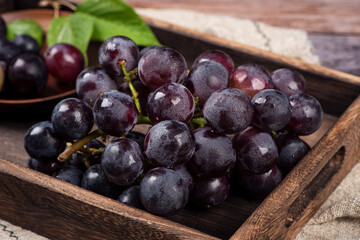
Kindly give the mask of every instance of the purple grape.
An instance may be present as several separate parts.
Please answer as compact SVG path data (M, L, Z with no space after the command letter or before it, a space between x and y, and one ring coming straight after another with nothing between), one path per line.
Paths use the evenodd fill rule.
M96 100L93 107L94 120L99 129L105 133L114 136L121 136L127 134L135 125L137 121L138 113L135 104L130 96L120 92L116 91L108 91L103 94L99 97Z
M126 61L126 66L125 68L127 72L134 70L137 66L139 58L139 50L137 46L130 38L123 36L113 36L104 41L100 47L98 56L100 64L105 71L111 75L118 76L123 76L123 72L121 67L119 63L124 60Z
M1 70L0 77L0 94L1 94L5 93L8 87L9 81L8 83L7 70L7 65L9 65L5 62L6 61L0 60L0 72Z
M134 141L139 145L142 152L144 151L145 134L139 132L133 131L129 132L126 136L125 134L125 137L130 139Z
M252 120L253 116L253 108L251 102L249 98L245 93L238 89L230 88L226 88L215 92L210 96L205 105L203 109L203 113L205 118L209 125L215 129L220 133L225 134L232 134L242 130L249 126Z
M288 96L295 94L303 93L307 93L307 86L306 82L304 78L300 73L296 71L291 69L281 68L282 69L278 69L271 74L271 78L274 85L274 88L279 90Z
M73 166L83 171L84 173L87 169L87 167L85 163L86 154L81 152L77 152L73 154L72 153L70 160L69 158L68 165L69 165Z
M99 95L105 92L112 90L118 90L118 86L116 80L106 73L102 68L96 67L90 67L83 70L78 76L76 82L76 91L79 98L85 102L92 106Z
M6 23L2 17L0 17L0 38L6 38L7 34L7 28Z
M228 195L230 187L230 183L228 177L224 176L216 178L201 178L195 179L195 186L190 196L190 201L194 204L200 207L205 208L210 208L216 206L225 201Z
M19 47L23 53L39 54L40 50L40 47L38 43L34 38L29 35L25 34L21 34L19 35L18 35L14 38L13 43Z
M250 173L245 171L240 168L236 169L234 173L236 175L236 179L237 183L243 192L250 198L262 199L275 189L276 186L281 182L282 178L282 173L280 169L275 165L271 169L264 173L260 174L256 174Z
M173 49L164 47L160 47L158 48L154 48L150 50L143 55L139 61L138 68L139 77L143 84L154 90L159 87L165 84L170 83L177 83L182 84L186 78L187 68L187 64L184 57L177 51Z
M228 70L229 74L234 70L235 66L234 67L234 62L230 56L226 53L220 50L208 50L208 51L201 53L195 60L192 66L193 67L194 67L201 62L208 61L215 61L221 64Z
M56 134L54 129L52 123L47 121L43 121L35 124L26 132L24 140L24 146L26 150L30 157L34 158L40 161L52 161L56 159L61 152L63 152L66 146L66 142L62 139Z
M78 48L70 44L64 43L57 43L47 48L43 55L44 60L49 72L58 82L63 83L72 83L76 81L77 77L84 67L85 63L84 57Z
M200 63L193 67L189 74L186 82L186 86L195 97L198 97L200 106L203 106L212 93L218 90L226 88L230 86L229 75L228 71L221 64L217 62L210 61L206 61Z
M0 38L0 60L2 60L9 64L11 60L21 53L21 49L12 42L11 42L5 38Z
M126 186L132 183L142 174L143 170L143 157L142 152L138 144L134 141L130 139L124 138L120 138L109 143L104 150L101 161L101 165L105 174L110 181L118 185L122 185Z
M153 45L152 46L148 46L142 49L139 54L139 58L140 58L147 52L152 49L156 48L160 48L163 46Z
M308 144L302 140L297 136L287 133L281 134L274 139L277 145L279 154L276 162L277 166L281 169L284 175L288 174L293 168L310 150L310 148Z
M268 89L259 92L255 94L251 100L254 111L253 124L263 130L268 131L277 131L284 128L289 121L291 117L291 106L288 97L283 93L277 90L273 89Z
M54 177L66 182L68 182L74 185L79 186L80 186L83 173L83 171L76 167L71 165L70 165L63 167Z
M51 116L51 120L53 124L54 128L58 135L62 137L67 140L74 140L79 139L85 137L89 133L93 126L93 118L91 106L79 99L75 98L68 98L59 102L54 108Z
M139 193L139 186L132 186L123 191L121 194L117 199L117 201L128 205L133 207L141 209L143 208L142 204L140 200Z
M149 96L147 102L147 112L150 119L153 123L157 123L166 120L176 120L181 122L188 123L192 118L194 114L195 108L195 102L193 97L191 93L187 88L180 84L176 83L171 83L162 86L153 91Z
M189 193L191 193L194 187L194 181L192 176L185 165L179 165L175 167L174 166L173 170L180 174L183 179L187 185L189 190Z
M286 129L298 135L308 135L314 132L320 128L323 118L323 111L321 106L319 102L313 97L309 95L305 94L295 94L289 97L290 103L292 107L292 115L290 120L286 127Z
M197 177L220 177L225 175L230 172L233 168L236 161L236 153L231 141L226 135L220 134L210 128L206 127L195 130L194 134L196 145L195 153L191 159L187 164L192 173Z
M104 173L100 164L96 164L87 169L87 170L83 175L81 185L81 187L93 192L100 194L104 196L112 198L116 198L119 196L123 189L120 187L110 182L106 177Z
M29 157L28 160L27 167L36 171L41 172L50 176L57 172L63 167L63 163L60 162L55 159L56 160L53 160L45 162L43 161L39 161L33 158Z
M270 170L275 164L276 159L278 156L278 150L276 145L274 141L271 136L267 133L253 127L249 127L243 131L236 134L233 138L233 145L236 150L237 158L237 164L239 168L256 174L264 173Z
M236 68L232 73L230 77L231 87L239 89L243 91L251 98L258 92L267 89L273 89L273 84L271 79L270 74L265 68L260 65L254 64L245 64Z
M159 123L155 125L150 129L146 135L145 142L145 153L147 157L155 166L172 168L178 165L184 164L189 161L193 154L195 150L195 143L194 136L186 124L178 121L168 120Z
M41 92L44 88L47 82L48 78L47 69L42 59L35 55L26 53L19 55L13 59L10 63L8 67L8 73L9 83L13 91L24 96L32 96L37 94Z
M173 170L165 168L156 168L149 171L143 178L140 184L140 199L142 203L146 210L154 214L164 216L170 216L175 214L185 207L186 203L187 205L189 195L188 186L184 181L180 175L180 174Z

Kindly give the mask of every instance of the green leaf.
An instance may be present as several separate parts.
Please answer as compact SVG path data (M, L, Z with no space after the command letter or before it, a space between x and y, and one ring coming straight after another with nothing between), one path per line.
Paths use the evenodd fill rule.
M117 35L123 35L130 38L138 45L144 46L153 45L159 45L159 42L151 30L147 25L136 13L131 6L120 0L86 0L78 5L77 13L83 13L92 18L94 25L94 29L92 37L92 40L103 41L110 37Z
M42 46L44 33L42 27L36 22L32 20L25 19L21 19L15 21L8 24L7 25L7 37L9 40L13 40L17 35L21 34L25 34L29 35L35 39L38 42L39 46Z
M85 14L79 13L74 13L67 17L60 17L53 19L49 27L47 37L47 42L49 47L57 43L68 43L73 45L81 51L84 56L87 67L87 52L88 45L92 35L93 29L93 24L92 19Z

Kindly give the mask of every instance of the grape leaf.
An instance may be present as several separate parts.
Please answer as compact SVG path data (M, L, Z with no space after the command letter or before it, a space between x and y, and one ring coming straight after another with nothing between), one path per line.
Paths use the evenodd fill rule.
M21 34L25 34L29 35L35 39L38 42L39 46L42 46L44 33L42 27L36 22L32 20L26 19L22 19L14 21L8 24L7 25L7 39L12 40L18 35Z
M144 46L153 45L159 45L159 42L151 30L147 25L136 13L131 6L127 4L122 0L86 0L78 5L77 12L87 14L93 21L94 25L94 29L92 37L92 40L103 41L110 37L117 35L123 35L130 38L138 45Z
M79 13L74 13L69 16L65 17L59 17L52 20L49 27L47 37L47 42L49 47L57 43L68 43L73 45L81 51L84 56L86 62L85 66L87 66L87 52L88 45L92 35L93 29L93 23L92 19L85 14Z

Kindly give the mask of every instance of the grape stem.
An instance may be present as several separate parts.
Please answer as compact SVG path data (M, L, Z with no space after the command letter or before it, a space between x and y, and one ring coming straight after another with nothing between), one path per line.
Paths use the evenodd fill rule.
M39 0L38 6L41 7L51 6L54 10L54 18L56 18L60 16L60 10L61 6L65 6L72 10L72 11L76 11L77 9L77 7L72 3L66 0L41 0L40 2Z
M58 161L63 162L67 161L71 156L73 154L78 151L82 149L85 144L96 138L104 135L104 134L100 129L96 129L98 130L95 130L83 138L79 140L73 144L69 147L65 149L65 151L61 153L58 157Z
M133 99L139 114L137 122L139 124L152 124L149 118L148 117L143 115L142 112L139 97L138 99L139 94L132 83L131 77L133 74L137 74L137 68L136 68L133 70L128 72L126 69L126 61L124 60L119 60L119 62L118 63L122 70L124 75L124 79L128 84L129 87L132 94L132 99Z
M199 118L194 118L191 120L191 124L195 124L199 126L200 128L204 127L207 123L205 119L201 117Z

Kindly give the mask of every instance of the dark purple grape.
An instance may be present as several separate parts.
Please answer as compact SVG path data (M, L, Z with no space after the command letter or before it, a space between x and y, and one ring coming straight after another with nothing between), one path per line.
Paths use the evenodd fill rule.
M47 82L48 78L47 69L42 59L36 55L30 54L21 54L14 58L10 63L8 67L8 73L9 83L13 91L24 96L31 96L41 92L45 86Z
M148 159L155 165L161 167L167 167L171 168L185 163L190 160L195 150L195 143L194 136L186 124L178 121L168 120L159 123L155 125L150 129L146 135L145 142L145 153Z
M105 70L107 72L112 75L117 76L123 76L123 72L119 63L120 61L125 60L126 62L126 66L125 68L127 72L134 70L137 66L139 58L139 50L137 46L130 38L123 36L113 36L104 41L100 47L98 57L99 57L99 61L101 65Z
M233 168L236 161L236 153L231 141L226 135L220 134L210 128L206 127L195 130L194 134L196 145L195 153L191 159L187 164L193 175L200 178L203 177L220 177L225 175L230 172Z
M270 170L264 173L260 174L256 174L250 173L245 171L240 168L235 171L236 179L237 183L245 195L250 198L261 199L265 197L274 190L277 185L281 182L282 178L282 173L280 169L275 165L270 169Z
M100 194L104 196L112 198L116 198L119 196L123 189L116 185L110 182L106 177L104 173L100 164L96 164L87 169L87 170L83 175L81 185L81 187L93 192Z
M80 72L83 70L85 62L84 57L78 48L70 44L64 43L57 43L47 48L43 55L45 63L47 67L49 72L58 82L63 83L71 83L75 82Z
M21 53L21 49L12 42L11 42L5 38L0 38L0 60L2 60L9 64L11 60Z
M78 97L82 100L86 102L91 106L92 106L99 95L105 92L112 90L118 90L118 86L116 80L106 73L102 68L96 67L90 67L83 70L78 76L76 82L76 90Z
M145 134L139 132L133 131L129 132L126 136L125 134L125 137L130 139L134 141L139 145L142 152L144 151Z
M51 116L51 120L53 124L54 128L58 135L62 136L65 140L74 140L79 139L85 137L89 133L93 126L93 118L91 106L79 99L75 98L68 98L59 102L54 108Z
M152 46L148 46L142 49L139 54L139 58L141 58L144 54L150 50L155 48L159 48L163 46L153 45Z
M25 34L21 34L19 35L18 35L14 38L13 43L19 47L23 53L39 54L40 50L40 47L38 43L34 38L29 35Z
M291 69L281 68L282 69L278 69L271 74L271 78L275 89L277 89L282 92L288 96L295 94L303 93L307 93L307 86L306 82L304 78L300 73L296 71Z
M230 77L230 82L231 87L239 89L243 91L251 98L258 92L267 89L273 89L273 84L271 79L270 74L265 68L260 65L254 64L245 64L236 68L233 72Z
M220 50L208 50L208 51L201 53L195 60L192 66L193 67L195 67L198 63L206 61L215 61L221 64L228 70L229 74L234 70L235 66L234 67L234 62L230 56L226 53Z
M291 117L291 106L288 97L283 93L277 90L273 89L266 89L255 94L251 100L254 111L253 124L263 130L268 131L277 131L284 128L289 121Z
M290 120L286 127L286 129L298 135L308 135L314 132L320 128L323 118L323 111L321 106L319 102L313 97L309 95L305 94L296 94L289 97L290 103L292 107L292 115Z
M46 161L48 162L40 161L30 157L28 159L27 167L34 170L38 171L51 176L52 175L57 172L63 167L63 163L60 162L55 159L56 160Z
M7 28L6 23L2 17L0 17L0 38L6 38L7 34Z
M80 186L83 173L85 173L77 167L70 165L67 166L63 167L54 177L66 182L68 182L74 185L79 186Z
M308 144L302 140L297 136L287 133L281 134L274 139L277 145L279 154L276 162L277 166L281 169L284 175L290 172L293 168L310 150L310 148Z
M150 94L147 101L147 112L150 119L153 123L157 123L166 120L176 120L181 122L188 123L192 118L194 114L195 108L195 102L193 97L191 93L187 88L180 84L176 83L169 83L171 84L166 84L158 88L151 93Z
M130 139L124 138L119 138L109 143L104 150L102 157L101 164L105 174L110 181L118 185L122 185L126 186L132 183L142 174L143 170L143 157L142 152L138 144L134 141Z
M253 108L251 102L249 98L245 93L238 89L230 88L226 88L215 92L210 96L205 105L203 110L204 116L209 125L215 129L220 133L225 134L232 134L242 130L249 126L252 120L253 116Z
M190 201L194 204L200 207L205 208L210 208L216 206L225 201L228 195L230 187L230 183L228 177L224 176L216 178L195 178L195 185L193 190L190 196Z
M140 184L140 199L142 203L146 210L154 214L159 215L166 216L170 216L175 214L185 207L186 203L187 205L189 195L188 186L184 181L180 175L180 174L173 170L165 168L156 168L149 171L143 178Z
M249 127L243 131L236 134L233 138L233 145L236 150L237 158L237 164L239 168L256 174L264 173L270 170L275 164L276 159L278 155L278 150L276 145L274 141L271 136L267 133L253 127Z
M173 170L180 174L183 179L187 185L189 190L189 193L191 193L194 187L194 181L192 176L185 165L179 165L175 167L174 166Z
M41 161L52 161L57 158L60 153L64 150L66 146L66 142L57 135L56 134L54 129L52 123L47 121L43 121L35 124L26 132L24 140L24 146L26 150L30 157L34 158Z
M132 186L123 191L121 194L117 199L117 201L128 205L133 207L141 209L143 208L142 204L140 200L139 193L139 186Z
M99 129L105 133L114 136L121 136L127 134L133 128L137 121L138 116L138 112L134 102L131 97L123 93L116 91L108 91L98 97L94 104L93 108L94 120Z
M218 90L226 88L230 86L229 75L228 71L221 64L217 62L210 61L206 61L200 63L193 67L189 74L185 85L195 97L198 97L200 106L203 106L212 93Z
M68 162L68 165L70 165L82 170L84 173L87 169L87 165L85 163L86 154L84 153L77 152L73 154L72 153L71 157Z
M160 47L158 48L154 48L145 53L141 58L138 65L138 70L139 76L143 84L154 90L159 87L165 84L170 83L177 83L182 84L186 78L187 68L187 64L184 57L177 51L173 49L164 47Z

